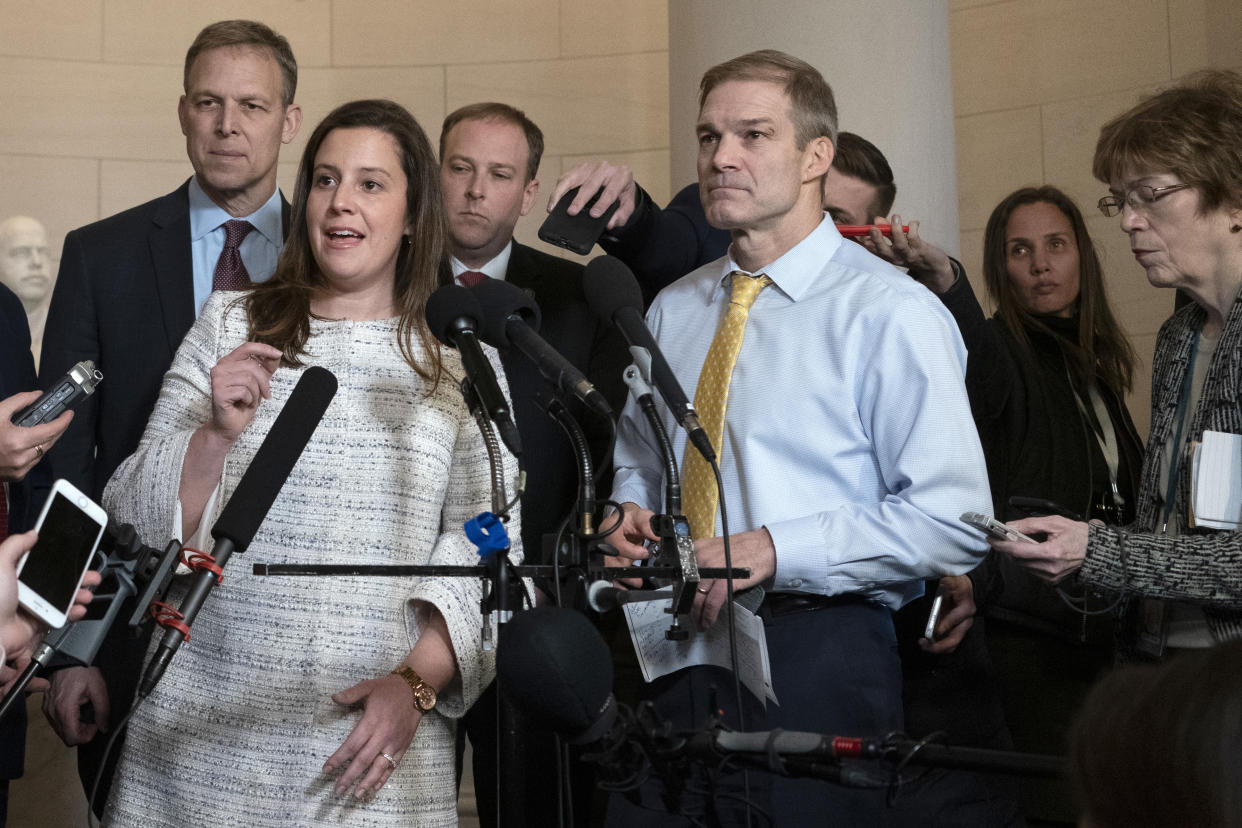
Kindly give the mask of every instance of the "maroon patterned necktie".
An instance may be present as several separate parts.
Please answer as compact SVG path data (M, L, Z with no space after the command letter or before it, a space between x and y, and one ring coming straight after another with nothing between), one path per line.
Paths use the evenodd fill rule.
M473 288L489 277L483 273L475 271L465 271L457 277L460 283L467 288Z
M244 290L251 286L251 280L240 255L239 246L243 240L254 228L250 222L243 220L229 220L224 225L226 235L225 244L214 270L212 290Z

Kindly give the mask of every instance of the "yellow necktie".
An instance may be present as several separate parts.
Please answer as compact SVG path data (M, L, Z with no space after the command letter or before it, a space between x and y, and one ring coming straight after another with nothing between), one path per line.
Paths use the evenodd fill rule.
M740 271L732 273L732 291L728 309L710 345L699 376L694 404L701 423L719 458L723 453L722 441L730 380L743 340L749 311L762 289L773 282L767 275L752 277ZM718 502L718 492L711 466L687 443L683 461L683 506L694 537L710 537L715 535L715 519Z

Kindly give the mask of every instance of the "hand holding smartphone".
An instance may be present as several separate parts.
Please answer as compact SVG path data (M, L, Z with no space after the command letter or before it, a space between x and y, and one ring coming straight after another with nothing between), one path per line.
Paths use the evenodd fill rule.
M65 625L70 610L107 525L107 515L103 509L65 479L56 481L42 509L35 528L39 539L18 565L18 599L22 607L51 628L58 628Z
M1036 540L1007 526L994 518L975 512L965 512L960 517L961 521L973 527L982 531L990 537L1000 540L1014 542L1038 543Z
M567 249L580 255L588 255L595 244L603 234L608 223L620 202L613 202L603 214L595 219L589 213L601 194L597 193L578 214L571 216L566 212L580 189L576 187L565 193L538 231L538 237L545 242Z

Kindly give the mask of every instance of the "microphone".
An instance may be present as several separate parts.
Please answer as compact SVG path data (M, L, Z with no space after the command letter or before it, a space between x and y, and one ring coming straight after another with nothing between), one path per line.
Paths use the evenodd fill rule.
M430 329L439 341L459 351L466 374L472 384L487 415L496 425L505 444L515 456L521 456L521 440L507 403L499 387L493 367L484 355L479 344L479 332L482 327L483 313L474 294L466 288L456 284L445 284L432 293L427 302L425 316Z
M181 605L182 618L175 627L169 627L142 679L139 695L146 698L162 676L170 661L189 634L189 628L210 591L219 580L219 572L233 552L245 552L295 464L323 416L337 389L337 378L325 368L313 366L306 370L296 385L212 529L214 567L197 571L194 581Z
M505 692L536 726L564 735L572 743L578 744L596 741L610 730L617 717L617 702L612 693L613 665L607 644L582 613L562 607L541 606L518 613L502 628L496 659L496 670Z
M687 433L689 440L709 464L716 459L716 454L706 433L699 422L696 412L659 348L642 315L642 293L635 277L623 262L613 256L601 256L590 261L585 268L583 283L585 297L593 312L602 319L612 322L621 332L633 352L641 350L646 353L651 365L651 378L678 423Z
M481 336L484 341L500 349L515 347L536 364L541 374L562 392L576 397L603 416L612 417L613 411L606 399L580 371L536 333L540 319L538 306L532 299L516 287L502 280L486 279L471 289L482 307L484 324Z

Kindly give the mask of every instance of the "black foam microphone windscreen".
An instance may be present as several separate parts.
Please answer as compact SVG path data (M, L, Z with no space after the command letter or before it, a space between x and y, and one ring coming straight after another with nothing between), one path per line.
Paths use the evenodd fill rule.
M561 607L538 607L515 614L512 619L502 626L496 661L498 675L505 692L536 725L567 736L571 741L598 728L600 719L615 708L612 702L613 668L608 645L582 613Z
M633 309L641 315L643 306L643 299L641 289L630 268L617 258L610 256L600 256L588 262L584 270L583 285L584 295L590 308L599 318L612 322L617 311L623 308Z
M510 342L508 328L510 317L517 316L536 333L541 325L540 309L534 299L519 288L504 281L488 279L472 288L483 314L483 327L479 337L498 348L512 347L514 343Z
M425 316L431 332L442 343L451 347L456 347L456 337L461 328L460 320L465 319L473 323L472 330L481 331L483 324L483 314L477 299L472 291L460 285L443 285L431 294L426 305Z

